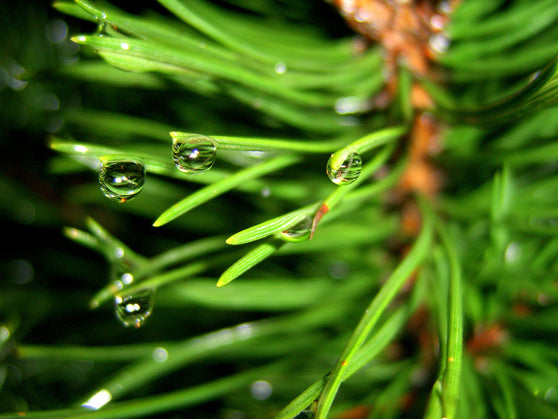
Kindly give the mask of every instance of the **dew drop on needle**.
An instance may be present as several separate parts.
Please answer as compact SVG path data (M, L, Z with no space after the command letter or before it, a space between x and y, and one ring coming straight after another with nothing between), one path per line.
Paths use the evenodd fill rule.
M126 327L132 326L138 328L142 326L147 318L150 316L153 308L153 291L150 289L146 289L127 295L119 295L115 297L115 313L120 322Z
M335 153L329 158L326 169L326 172L330 180L337 185L345 185L350 184L357 180L362 170L362 160L359 154L355 152L350 152L340 156Z
M145 167L143 163L137 160L127 158L103 157L101 160L101 165L99 175L99 183L101 190L106 197L113 199L121 203L128 201L139 193L143 188L145 180Z
M216 154L216 143L209 137L202 135L192 135L190 136L173 138L172 147L172 157L177 168L182 172L188 174L200 174L210 169L214 165Z
M305 241L309 240L311 233L313 219L309 216L305 216L302 220L285 230L279 233L279 238L286 242L296 243Z

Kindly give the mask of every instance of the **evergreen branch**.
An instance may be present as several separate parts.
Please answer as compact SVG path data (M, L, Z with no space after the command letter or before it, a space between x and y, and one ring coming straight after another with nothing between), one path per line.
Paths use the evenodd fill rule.
M347 368L352 363L353 358L376 324L380 316L412 272L422 261L426 254L431 242L432 230L432 220L429 212L424 212L425 217L422 231L413 248L407 256L395 270L372 301L352 334L336 364L328 378L318 400L316 415L318 419L326 417L330 409L336 394L345 376Z
M392 314L384 323L357 352L354 357L354 362L347 367L344 378L347 379L368 363L384 349L389 342L400 330L407 318L407 313L401 308ZM276 415L276 419L292 419L305 409L323 393L327 379L331 376L331 371L322 380L316 381L286 406Z

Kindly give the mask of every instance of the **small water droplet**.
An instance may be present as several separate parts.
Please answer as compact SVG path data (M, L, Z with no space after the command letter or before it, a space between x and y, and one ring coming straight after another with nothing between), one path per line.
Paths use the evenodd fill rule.
M285 74L287 70L287 67L285 63L283 62L278 62L275 66L275 72L280 75Z
M279 237L284 241L288 242L295 243L301 242L309 240L311 233L313 219L309 216L305 216L302 220L286 230L279 233Z
M362 160L359 154L355 152L349 152L342 156L337 156L337 153L332 154L328 161L326 171L329 178L332 182L338 185L345 185L350 184L357 180L361 172L362 166ZM341 164L336 162L341 161Z
M143 188L145 180L145 167L143 163L137 160L131 159L125 156L121 157L106 156L101 158L101 164L99 178L99 182L101 190L106 197L118 200L121 204L132 198L140 192Z
M141 327L145 321L151 314L153 307L153 291L149 289L145 289L133 294L124 295L115 297L115 312L117 317L125 327L133 326L137 328Z
M448 49L450 45L450 41L447 37L440 33L439 34L435 34L430 37L428 45L431 51L436 54L441 54L445 53Z
M268 399L271 395L273 391L272 384L265 380L256 380L251 385L251 393L255 400L264 400Z
M168 359L168 351L163 347L158 347L153 351L152 356L153 360L158 363L163 363L167 361Z
M216 151L216 143L209 137L202 135L192 135L182 138L173 138L172 149L172 154L175 165L181 171L188 174L200 174L210 169L213 165L215 161Z

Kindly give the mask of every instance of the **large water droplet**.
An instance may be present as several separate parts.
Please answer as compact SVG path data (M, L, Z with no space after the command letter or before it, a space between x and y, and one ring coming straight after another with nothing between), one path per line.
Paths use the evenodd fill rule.
M283 241L295 243L306 241L310 238L313 219L309 216L305 216L302 220L286 230L279 233L279 236Z
M341 164L338 164L339 158L336 153L332 154L327 163L326 172L330 180L337 185L346 185L352 183L358 179L362 169L362 160L359 154L355 152L350 152L341 157Z
M123 325L127 327L132 326L138 328L142 326L147 318L150 316L153 308L153 291L149 289L145 289L132 294L115 296L115 312L117 317Z
M210 169L213 165L215 161L216 151L216 142L209 137L202 135L193 135L181 138L173 138L172 149L172 154L176 167L181 171L188 174L197 174L202 173Z
M145 167L142 162L124 156L122 157L106 156L101 158L101 163L99 179L100 188L105 196L119 201L121 203L125 202L139 193L143 188L145 180Z

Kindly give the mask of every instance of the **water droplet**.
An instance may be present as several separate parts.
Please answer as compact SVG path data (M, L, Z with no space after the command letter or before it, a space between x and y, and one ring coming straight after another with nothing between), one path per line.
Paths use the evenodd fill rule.
M45 33L48 40L52 43L58 44L66 40L69 30L67 25L64 21L59 19L55 19L47 23L45 27Z
M361 172L362 166L362 160L359 154L355 152L344 152L340 155L334 153L329 159L327 165L326 172L330 180L337 185L345 185L350 184L357 180Z
M153 290L147 289L132 294L115 297L115 312L117 317L123 325L127 327L132 326L138 328L142 326L147 318L150 316L153 308Z
M172 154L176 167L181 171L188 174L197 174L202 173L210 169L213 165L215 161L216 151L216 143L209 137L202 135L192 135L183 138L177 137L173 138L172 149Z
M153 351L152 356L153 360L158 363L163 363L167 361L168 359L168 351L163 347L158 347Z
M283 62L278 62L275 66L275 72L280 75L285 74L286 70L287 72L287 67L285 63Z
M267 381L263 380L259 380L253 382L251 386L251 393L255 400L264 400L268 399L271 395L273 391L272 384Z
M433 53L438 54L442 54L446 52L450 45L450 41L447 37L440 33L441 34L436 34L431 36L428 44L429 48Z
M309 240L311 233L313 219L309 216L305 216L302 220L286 230L279 233L279 237L284 241L288 242L295 243L301 242Z
M121 203L125 202L139 193L143 188L145 180L145 167L141 161L131 159L125 156L119 157L109 156L101 157L101 163L99 179L100 188L105 196L119 201Z

